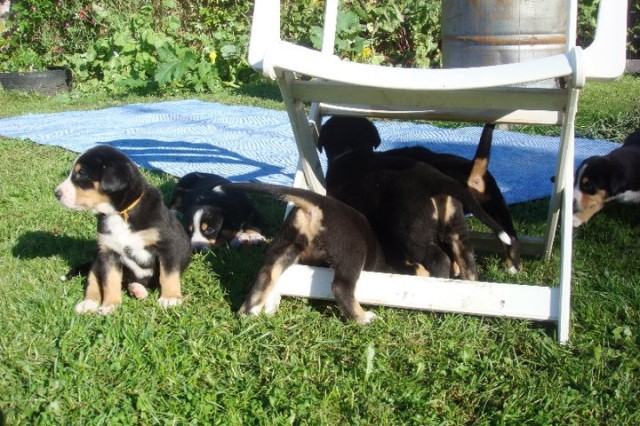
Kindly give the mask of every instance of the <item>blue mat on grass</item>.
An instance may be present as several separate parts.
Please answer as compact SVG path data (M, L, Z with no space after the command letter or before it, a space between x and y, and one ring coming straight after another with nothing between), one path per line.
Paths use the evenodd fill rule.
M144 104L134 104L91 111L33 114L0 119L0 136L29 139L39 144L59 146L75 152L81 152L97 144L109 144L121 149L142 167L160 170L180 178L193 170L219 174L233 181L253 181L291 185L297 163L297 152L286 112L254 107L232 106L194 100L186 100ZM509 204L547 197L552 188L550 178L554 174L559 141L559 137L531 136L515 132L495 130L490 169L498 182ZM383 143L379 149L384 150L402 146L423 145L435 151L457 154L469 158L473 157L482 129L478 127L444 129L425 124L391 121L376 121ZM608 141L576 138L576 165L589 156L606 154L619 145ZM321 156L325 169L327 160Z

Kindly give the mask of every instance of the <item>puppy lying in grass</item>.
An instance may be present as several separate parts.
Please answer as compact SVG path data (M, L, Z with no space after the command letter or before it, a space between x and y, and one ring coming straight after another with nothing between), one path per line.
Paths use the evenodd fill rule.
M225 244L233 246L258 244L265 240L260 231L264 227L262 217L245 194L237 192L233 193L228 193L220 189L220 185L231 182L219 175L197 172L192 172L180 178L174 190L168 208L177 212L184 220L186 229L190 237L193 250L202 251L215 248Z
M189 264L191 252L188 237L173 213L164 204L160 192L145 181L138 168L124 153L108 145L101 145L85 151L74 161L69 175L55 190L55 195L62 205L75 210L88 210L96 213L98 251L88 271L84 300L76 305L75 311L80 314L93 312L101 314L110 314L121 304L123 283L134 298L143 299L148 296L148 288L157 281L160 288L159 304L165 308L181 303L181 275Z

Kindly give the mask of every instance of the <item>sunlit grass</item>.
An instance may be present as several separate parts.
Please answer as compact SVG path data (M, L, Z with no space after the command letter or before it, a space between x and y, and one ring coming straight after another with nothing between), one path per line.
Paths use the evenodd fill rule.
M557 345L554 326L526 321L423 312L375 307L379 319L365 328L342 320L333 304L286 298L276 316L245 319L234 315L261 264L265 247L226 248L194 257L183 281L184 305L165 311L155 304L156 293L144 302L125 297L123 305L112 317L76 316L72 308L82 297L82 278L61 282L58 278L70 266L90 258L95 246L95 220L91 214L66 210L57 203L52 190L65 177L75 153L0 136L0 413L8 425L29 424L356 424L379 425L418 424L600 424L631 425L640 424L640 263L636 249L640 236L640 213L637 206L611 205L575 233L571 337L568 346ZM1 115L101 107L119 103L163 100L159 98L39 97L0 93ZM523 272L514 278L503 271L499 255L479 256L479 273L484 281L554 284L558 278L558 252L550 262L525 258ZM622 96L638 83L627 79L607 90L585 91L579 119L583 130L607 116L630 113ZM512 206L519 233L542 234L546 217L546 199ZM206 100L281 108L276 98L227 93ZM280 224L285 206L267 198L255 198L270 223L266 234L272 236ZM145 171L145 176L168 197L177 179L162 173ZM274 95L269 87L259 89Z

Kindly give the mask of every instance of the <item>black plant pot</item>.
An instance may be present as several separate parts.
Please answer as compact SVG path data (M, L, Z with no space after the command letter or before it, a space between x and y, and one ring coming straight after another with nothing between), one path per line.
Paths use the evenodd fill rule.
M72 85L72 75L70 70L66 68L52 68L44 71L28 72L0 72L0 83L5 91L16 90L31 92L37 92L49 95L69 91Z

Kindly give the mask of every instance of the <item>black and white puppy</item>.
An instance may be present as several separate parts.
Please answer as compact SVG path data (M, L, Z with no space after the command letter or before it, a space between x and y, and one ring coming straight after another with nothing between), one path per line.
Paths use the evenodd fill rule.
M482 207L506 232L512 241L510 245L503 244L506 261L506 268L513 273L521 270L521 263L518 239L509 209L495 178L488 169L490 158L490 152L495 124L489 123L484 126L476 152L472 160L457 155L435 152L423 146L416 146L394 149L382 152L380 154L406 156L426 163L434 167L441 172L463 184ZM380 139L371 138L372 150L380 143Z
M100 145L86 151L73 162L69 176L55 189L55 195L62 205L71 209L93 211L97 217L97 252L88 274L84 300L76 305L75 310L79 314L93 312L110 315L122 302L122 288L125 284L130 294L139 299L147 297L147 288L156 281L160 288L159 304L165 308L181 303L181 275L189 264L191 252L188 237L173 213L164 204L160 192L145 181L138 168L124 153L110 146Z
M576 170L574 185L574 205L573 226L577 227L587 222L594 215L604 207L607 202L612 201L627 203L640 203L640 128L627 137L622 145L604 156L593 156L584 160Z
M275 185L248 183L223 184L223 190L243 190L263 192L295 204L266 251L265 261L247 298L239 310L240 314L257 315L262 312L273 313L278 307L279 295L274 292L276 281L287 268L296 263L327 266L333 269L335 273L332 289L337 304L343 316L359 323L368 323L376 317L372 312L364 311L356 299L354 294L357 281L362 270L384 272L389 270L385 262L382 250L366 218L356 210L334 198L323 196L306 190Z
M387 262L397 271L445 278L453 274L468 280L477 280L477 274L474 251L470 243L463 210L463 206L493 230L504 244L510 244L511 240L501 227L487 214L461 183L447 176L428 164L406 156L385 155L373 152L373 147L379 144L379 135L374 125L366 118L332 117L321 128L318 143L318 150L325 150L328 160L328 167L326 175L327 193L354 207L368 219L383 248Z
M169 204L170 209L177 211L184 219L186 229L191 239L191 247L197 251L211 249L227 243L232 246L257 244L265 241L260 231L263 227L263 219L247 196L241 192L227 193L219 186L230 181L218 175L206 173L193 172L184 176L178 181Z

